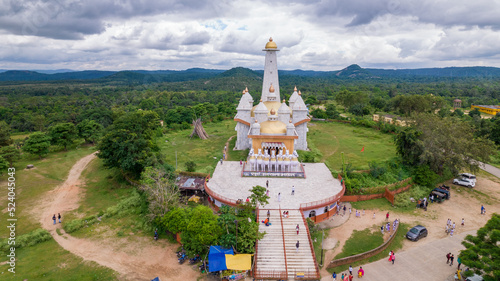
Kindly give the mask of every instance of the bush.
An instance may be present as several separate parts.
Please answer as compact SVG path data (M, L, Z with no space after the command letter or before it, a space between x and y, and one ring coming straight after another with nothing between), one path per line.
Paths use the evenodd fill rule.
M424 186L431 187L435 185L438 178L438 175L433 171L432 171L428 165L419 165L413 172L413 178L415 183Z
M39 228L26 234L21 235L16 237L16 242L13 246L8 244L8 239L3 239L0 243L0 250L6 253L10 252L10 248L13 247L17 249L25 247L33 246L42 242L50 240L52 237L50 233L47 230Z
M185 164L186 168L188 172L194 172L196 170L196 166L197 166L195 162L191 160L192 161L187 161Z
M396 195L394 205L401 208L412 207L416 204L415 202L411 202L410 198L414 198L416 200L423 198L429 195L430 193L430 188L424 186L414 185L406 192L401 193Z

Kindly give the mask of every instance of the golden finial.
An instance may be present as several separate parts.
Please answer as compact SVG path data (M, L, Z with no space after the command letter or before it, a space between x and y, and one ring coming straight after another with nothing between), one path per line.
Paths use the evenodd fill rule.
M276 113L273 107L270 112L272 114L270 115L275 115Z
M245 89L245 92L249 92L247 86Z
M262 99L260 99L260 102L262 102Z
M294 89L295 93L297 91L297 87L295 85Z
M290 118L289 123L292 123L292 120Z
M243 89L242 94L245 94L245 90L244 91Z
M255 123L258 123L258 120L256 118Z
M285 99L283 99L283 103L285 103Z
M299 95L301 95L301 91L299 89L298 94Z
M269 92L271 93L275 93L273 92L275 91L273 86L272 83L269 89Z

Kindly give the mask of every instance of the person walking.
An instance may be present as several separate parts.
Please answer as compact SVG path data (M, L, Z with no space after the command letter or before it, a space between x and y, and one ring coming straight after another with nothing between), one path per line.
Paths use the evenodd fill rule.
M269 197L269 189L267 189L266 194L267 197Z
M457 270L460 270L461 262L461 258L459 257L457 257L457 261L458 265Z
M481 205L481 214L484 214L485 213L485 209L483 205Z
M59 212L58 214L58 220L60 224L61 222L61 216Z
M349 281L352 281L353 280L353 276L351 273L349 276Z
M298 225L297 223L296 228L297 236L299 233L299 223Z
M55 226L56 222L56 215L54 214L52 218L53 219L53 223Z
M349 272L351 276L352 274L353 269L351 265L349 267Z
M448 253L446 256L447 258L447 262L446 263L448 264L450 260L451 254L452 253Z
M391 258L392 264L394 264L395 260L395 255L396 254L392 253Z
M387 212L386 217L386 222L389 218L389 212Z
M373 215L373 219L375 219L376 216L374 211Z
M453 264L454 256L453 253L450 258L450 262L451 260L450 265L451 267Z
M267 180L266 183L266 188L268 188L269 184L269 180Z
M281 193L278 193L278 202L282 201L281 200Z
M461 223L462 227L464 227L465 222L463 217Z
M299 240L297 240L296 245L296 253L298 253L299 247Z
M343 215L345 215L346 209L346 205L344 205L343 208Z
M332 276L334 281L336 281L337 274L335 273L337 272L333 272Z
M270 216L270 210L268 210L267 213L267 218L271 217Z
M344 279L344 273L342 273L341 277L341 281L345 280Z
M292 185L292 190L291 195L294 195L295 189L294 185L293 187Z
M381 232L383 236L384 233L384 226L381 226Z

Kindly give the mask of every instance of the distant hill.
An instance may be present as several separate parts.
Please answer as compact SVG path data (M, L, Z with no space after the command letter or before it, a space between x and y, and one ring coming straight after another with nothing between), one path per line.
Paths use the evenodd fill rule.
M234 78L225 82L240 78L245 78L244 84L262 80L263 70L253 70L241 67L237 67L228 70L193 68L185 70L157 70L153 71L143 70L109 71L99 71L95 70L58 72L63 70L44 71L45 73L28 70L8 70L0 73L0 82L10 81L15 83L24 81L28 82L39 81L84 81L88 83L137 84L147 84L167 82L183 82L200 80L200 83L210 83L213 79ZM312 78L334 81L338 79L363 79L384 78L411 79L420 77L424 79L461 78L500 78L500 68L492 67L457 67L410 69L385 69L363 68L356 64L354 64L338 71L288 70L279 70L279 74L285 81L295 79L299 81Z

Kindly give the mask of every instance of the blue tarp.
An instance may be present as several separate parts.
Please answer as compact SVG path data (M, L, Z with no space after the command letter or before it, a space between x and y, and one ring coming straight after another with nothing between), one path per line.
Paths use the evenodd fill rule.
M208 257L209 265L209 272L213 272L223 270L227 270L225 254L229 254L233 255L234 253L232 248L228 249L221 248L220 246L210 246L210 249Z

